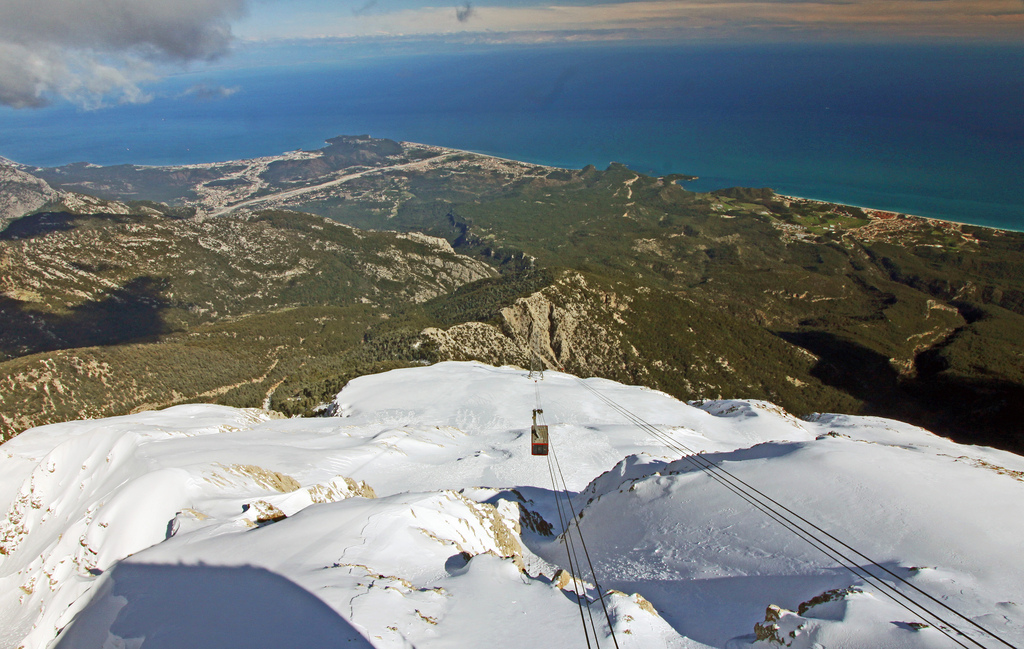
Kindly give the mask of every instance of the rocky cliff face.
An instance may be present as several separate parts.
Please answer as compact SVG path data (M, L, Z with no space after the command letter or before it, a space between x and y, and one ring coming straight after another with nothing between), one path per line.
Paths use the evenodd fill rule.
M582 375L613 375L633 365L639 354L625 337L626 321L623 316L630 300L590 283L584 275L575 272L565 274L550 287L518 300L512 305L501 310L497 324L475 322L460 324L445 330L430 328L422 333L435 344L443 357L459 360L478 360L498 364L517 364L529 368L531 356L538 357L546 369L564 369Z
M9 221L41 207L49 201L54 200L58 197L59 193L42 180L24 171L21 166L0 157L0 228L4 227Z
M82 215L109 214L127 215L132 214L142 214L157 215L158 211L150 207L140 206L133 207L123 202L104 199L86 194L54 188L43 179L32 174L29 167L0 158L0 232L15 219L45 208L50 211Z
M502 310L501 315L505 332L522 347L534 351L548 367L553 369L571 367L576 371L592 374L608 371L613 366L626 367L620 361L624 356L637 353L625 339L622 328L626 323L621 314L626 310L618 296L591 285L584 276L578 273L570 273L563 277L550 288L519 300L512 306Z

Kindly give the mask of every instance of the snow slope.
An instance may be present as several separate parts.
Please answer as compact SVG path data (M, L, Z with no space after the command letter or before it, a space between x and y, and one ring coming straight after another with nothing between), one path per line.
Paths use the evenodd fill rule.
M356 379L337 398L329 418L281 420L265 412L198 404L110 419L55 424L27 431L0 447L0 503L8 512L0 527L0 648L197 647L507 647L586 646L575 596L562 569L568 567L564 542L545 528L559 521L547 458L529 455L530 411L540 404L597 574L605 589L614 640L591 584L587 605L599 628L598 646L641 647L949 647L957 644L884 596L879 586L853 574L737 497L651 435L633 426L569 375L549 372L537 383L522 370L467 363L446 363ZM992 449L960 446L911 426L881 419L825 415L803 422L762 401L720 401L690 406L655 391L589 378L586 384L914 584L1020 647L1024 640L1024 459ZM970 628L980 646L1005 646Z

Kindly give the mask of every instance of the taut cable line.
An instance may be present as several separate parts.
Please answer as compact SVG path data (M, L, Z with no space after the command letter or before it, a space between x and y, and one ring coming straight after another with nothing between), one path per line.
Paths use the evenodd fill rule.
M842 551L805 528L809 527L934 603L964 620L989 637L1012 649L1017 647L976 622L834 536L733 474L712 462L600 392L577 377L581 385L608 406L676 452L683 454L683 459L807 542L846 569L882 589L882 593L911 613L922 618L928 617L952 629L970 643L984 649L985 645L964 633L953 624L912 597L869 571ZM961 646L966 646L933 622L932 626Z
M600 635L588 599L587 614L583 614L583 601L587 599L583 563L580 559L572 533L572 526L574 525L592 580L602 608L615 649L619 648L614 628L601 586L587 548L571 499L565 478L553 446L547 436L548 426L543 423L538 424L538 415L543 422L543 414L539 381L531 371L531 376L535 383L535 402L533 430L535 435L538 428L542 428L544 432L544 454L548 455L547 463L560 524L562 532L559 536L565 544L569 565L569 572L584 628L587 646L591 647L589 636L593 632L595 646L600 647ZM590 623L588 632L587 617ZM532 443L534 451L538 448Z
M568 495L568 491L558 460L557 455L552 447L551 455L559 475L562 479L562 483L568 506L572 517L571 519L576 528L580 541L595 587L597 593L616 649L619 649L613 626L610 619L610 615L606 605L605 598L587 548L585 542L582 530L579 525L579 520L572 506L571 499Z
M570 574L573 584L573 589L579 610L587 647L591 648L590 636L585 615L583 609L583 601L585 593L581 594L579 589L580 585L576 579L573 558L575 553L571 543L571 538L567 538L566 532L567 528L567 522L563 513L560 495L555 477L553 466L549 458L548 465L549 473L552 483L560 525L563 531L561 536L565 542ZM595 629L595 643L597 640L597 635Z

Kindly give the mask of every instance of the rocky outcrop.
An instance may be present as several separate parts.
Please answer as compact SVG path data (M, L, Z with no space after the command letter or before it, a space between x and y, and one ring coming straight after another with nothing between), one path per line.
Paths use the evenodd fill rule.
M432 237L362 232L319 217L295 214L278 222L251 217L226 217L209 221L183 220L141 215L131 220L96 219L39 226L18 241L0 242L0 294L49 312L60 313L86 303L104 300L140 277L165 278L161 300L186 305L203 320L270 310L300 303L337 302L425 302L466 283L496 275L496 271L485 262L455 253L446 241Z
M20 165L0 157L0 229L4 228L9 221L39 208L58 197L59 193L42 180L23 170Z
M132 207L123 202L107 200L85 194L55 189L44 180L32 174L26 166L0 158L0 230L4 229L9 222L20 217L45 208L49 211L58 211L76 214L117 214L124 215L136 213L149 214L159 214L155 209L143 207Z
M625 317L630 299L595 285L580 273L567 273L549 287L523 298L501 310L496 324L473 322L457 325L446 330L426 329L421 333L436 345L440 356L457 360L479 360L494 364L517 364L528 367L532 357L539 358L545 368L562 369L584 375L612 375L632 364L639 354L626 339L624 332L627 325Z
M357 254L354 258L364 262L360 272L365 276L392 282L401 282L404 286L403 292L411 302L422 303L451 291L453 287L497 275L494 269L483 261L457 254L444 239L422 236L418 238L395 236L412 240L422 252L414 252L394 247L374 255Z
M438 353L443 358L453 360L481 360L486 359L494 365L512 365L527 366L529 362L528 348L524 348L513 339L507 336L496 326L480 322L468 322L456 325L446 330L431 327L423 330L422 335L435 345Z

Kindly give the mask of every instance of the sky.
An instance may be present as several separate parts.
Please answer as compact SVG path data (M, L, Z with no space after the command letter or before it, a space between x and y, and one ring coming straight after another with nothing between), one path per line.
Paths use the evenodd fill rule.
M983 42L1024 43L1024 0L639 0L632 2L592 0L483 0L451 4L427 0L101 0L0 0L0 105L27 110L66 100L86 109L119 103L144 103L153 98L146 88L166 75L225 63L241 50L258 51L263 46L284 43L419 43L425 48L462 43L484 44L715 40L729 42L813 40ZM224 91L198 88L196 93Z

